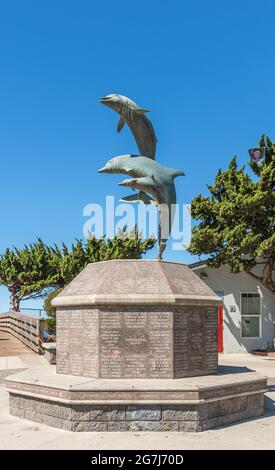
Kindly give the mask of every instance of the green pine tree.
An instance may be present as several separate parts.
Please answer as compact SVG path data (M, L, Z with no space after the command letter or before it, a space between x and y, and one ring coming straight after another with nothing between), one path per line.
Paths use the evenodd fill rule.
M19 311L20 307L20 300L25 299L36 298L41 296L45 289L55 285L56 279L53 263L51 261L53 257L51 249L40 239L35 244L25 245L23 249L16 248L12 249L7 249L0 257L0 284L4 285L8 288L10 296L10 309L14 311Z
M207 198L200 195L194 198L191 205L192 216L198 223L193 229L193 234L189 250L192 254L209 256L208 265L215 267L219 267L224 264L228 264L232 272L236 273L244 271L256 279L274 294L275 290L275 283L272 275L274 271L275 257L275 194L274 190L275 180L275 143L272 143L268 137L262 136L259 142L260 149L266 148L265 160L260 167L255 163L249 164L256 176L252 178L245 171L245 167L237 168L236 156L233 158L227 170L217 172L214 185L207 185L210 194Z

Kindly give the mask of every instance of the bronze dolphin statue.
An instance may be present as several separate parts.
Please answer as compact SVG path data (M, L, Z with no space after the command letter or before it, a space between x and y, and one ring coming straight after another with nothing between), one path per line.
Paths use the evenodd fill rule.
M175 213L176 193L174 181L175 177L185 175L182 171L177 169L165 167L155 161L144 156L122 155L111 159L97 172L104 173L125 174L132 177L121 182L119 185L129 187L133 189L139 189L144 195L148 197L146 204L155 203L158 210L159 217L158 232L158 237L159 249L158 258L162 260L162 255L165 248L171 231ZM151 194L150 199L146 193Z
M140 107L132 100L122 95L116 94L110 94L100 99L99 101L106 106L116 111L120 116L117 128L117 132L120 132L126 122L132 132L137 144L140 154L155 160L157 139L152 124L145 114L150 111Z

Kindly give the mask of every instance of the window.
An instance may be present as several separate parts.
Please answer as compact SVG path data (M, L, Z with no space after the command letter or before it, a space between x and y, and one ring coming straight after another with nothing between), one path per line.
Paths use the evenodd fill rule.
M259 293L241 293L241 323L242 337L259 337L260 335L261 306L261 299Z

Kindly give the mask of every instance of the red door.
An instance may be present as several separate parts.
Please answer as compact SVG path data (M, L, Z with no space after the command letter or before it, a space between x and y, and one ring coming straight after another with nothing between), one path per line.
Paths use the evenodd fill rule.
M218 308L218 351L219 353L223 352L223 305L220 305Z

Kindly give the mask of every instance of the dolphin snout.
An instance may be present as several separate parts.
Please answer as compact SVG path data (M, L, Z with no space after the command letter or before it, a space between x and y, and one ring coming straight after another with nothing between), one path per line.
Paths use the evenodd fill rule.
M99 102L104 103L112 101L112 96L108 96L108 95L99 99Z
M106 168L106 164L105 166L98 170L96 171L99 173L108 173L109 171L107 167Z
M126 179L118 183L119 186L129 186L131 181L132 181L134 180Z

